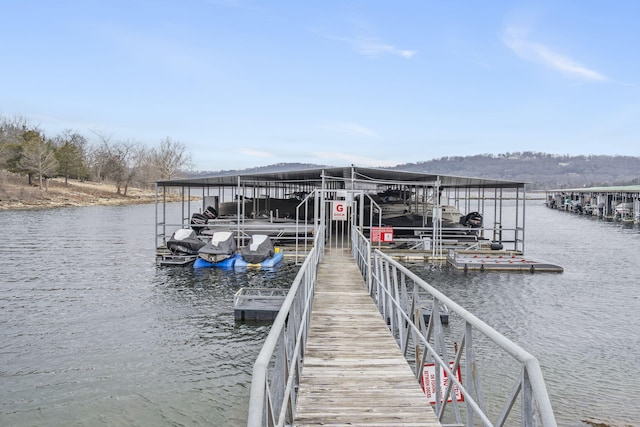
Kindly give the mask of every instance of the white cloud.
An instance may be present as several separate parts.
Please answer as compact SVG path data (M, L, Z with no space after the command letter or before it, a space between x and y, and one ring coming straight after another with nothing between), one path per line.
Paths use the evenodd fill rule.
M607 77L576 62L572 59L555 52L547 46L528 40L528 33L526 29L513 27L508 27L505 31L503 39L505 45L522 58L526 60L539 63L562 72L567 75L580 78L591 81L608 81Z
M343 122L345 123L340 123L328 125L324 126L324 128L332 131L345 134L356 137L376 137L377 135L374 131L364 126L355 123Z
M399 49L392 45L376 40L378 39L359 37L354 39L346 39L344 40L350 43L355 51L363 55L370 57L377 57L386 54L401 56L408 59L414 56L417 52L413 50Z
M326 35L322 34L322 37L331 40L336 41L350 45L356 53L372 58L379 57L385 55L394 55L409 59L416 55L418 51L398 48L396 46L386 43L375 38L362 36L350 37L342 37Z

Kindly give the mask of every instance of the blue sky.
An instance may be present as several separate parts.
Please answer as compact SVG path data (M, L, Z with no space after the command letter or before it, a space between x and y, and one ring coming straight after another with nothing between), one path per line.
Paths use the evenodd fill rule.
M25 117L49 136L69 128L93 139L97 131L114 139L152 145L167 137L185 144L197 170L239 169L285 162L296 162L331 165L388 166L449 156L531 151L564 154L640 155L640 3L634 0L528 1L397 1L117 0L52 1L44 0L10 0L3 2L0 34L3 44L0 66L0 115Z

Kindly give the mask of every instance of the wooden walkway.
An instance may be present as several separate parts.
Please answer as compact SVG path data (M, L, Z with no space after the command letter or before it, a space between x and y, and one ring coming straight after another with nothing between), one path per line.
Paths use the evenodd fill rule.
M319 268L310 327L300 385L294 426L420 426L431 427L440 425L427 399L386 324L366 290L364 281L351 254L327 254Z

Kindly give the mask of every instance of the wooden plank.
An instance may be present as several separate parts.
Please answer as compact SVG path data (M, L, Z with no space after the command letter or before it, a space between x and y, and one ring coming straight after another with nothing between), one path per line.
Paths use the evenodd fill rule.
M346 253L335 255L326 255L319 269L314 302L304 360L294 423L295 426L330 426L335 427L361 425L376 427L390 426L425 427L441 426L410 367L401 353L384 320L366 291L364 281L353 259Z

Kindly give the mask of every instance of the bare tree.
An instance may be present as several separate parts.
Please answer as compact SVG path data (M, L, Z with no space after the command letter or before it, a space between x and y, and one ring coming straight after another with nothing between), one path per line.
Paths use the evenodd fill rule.
M126 166L125 171L124 182L124 195L126 195L129 187L134 181L135 178L139 176L141 170L147 156L147 149L143 146L133 143L128 144L132 144L130 156L128 157Z
M105 140L97 151L97 156L100 169L104 177L113 180L116 186L116 193L126 195L129 186L136 174L139 165L143 156L143 151L135 142L127 141L112 143Z
M39 178L39 186L42 190L42 182L43 178L48 178L57 172L58 163L55 156L55 152L51 143L45 140L45 138L35 131L30 130L23 133L22 138L22 148L18 165L24 171L30 174L36 174Z
M92 133L98 138L97 144L90 149L86 154L89 165L93 172L95 179L100 182L106 177L103 171L103 167L108 163L109 149L113 135L100 130L92 130Z
M192 167L192 163L190 154L186 152L186 146L178 141L173 141L168 137L161 141L159 148L152 149L149 161L155 170L158 179L167 180L178 177L183 169Z

